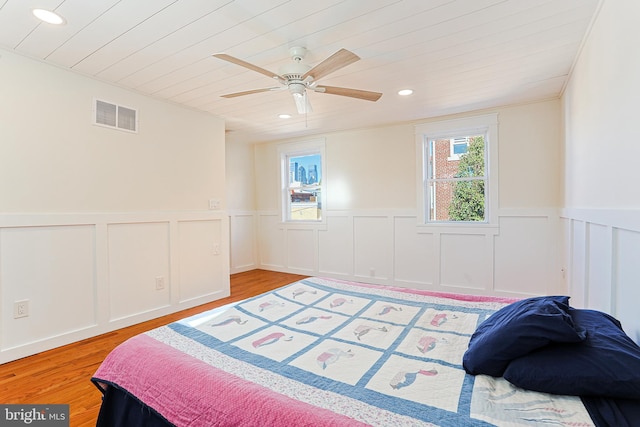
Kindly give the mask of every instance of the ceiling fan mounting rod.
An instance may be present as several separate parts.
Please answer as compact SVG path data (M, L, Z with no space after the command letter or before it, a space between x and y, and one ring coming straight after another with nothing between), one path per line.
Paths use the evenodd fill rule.
M307 51L307 49L303 47L292 47L289 49L289 53L291 57L294 61L299 62L303 60L306 55Z

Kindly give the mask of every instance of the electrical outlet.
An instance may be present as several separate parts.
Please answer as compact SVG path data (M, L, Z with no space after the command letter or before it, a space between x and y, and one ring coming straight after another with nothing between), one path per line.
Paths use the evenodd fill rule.
M21 300L19 301L15 301L14 304L14 317L15 319L29 316L29 300Z
M218 243L214 243L213 248L213 254L215 255L219 255L220 253L220 244Z
M157 276L155 280L156 286L156 290L163 290L165 287L165 280L163 276Z

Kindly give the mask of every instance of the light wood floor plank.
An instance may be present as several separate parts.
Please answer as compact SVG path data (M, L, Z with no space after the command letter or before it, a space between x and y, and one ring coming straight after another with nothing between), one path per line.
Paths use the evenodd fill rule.
M261 270L253 270L248 272L231 275L231 296L220 300L125 328L64 346L18 360L0 365L0 404L70 404L70 426L95 426L102 395L89 380L109 352L119 344L132 336L194 314L232 302L254 296L302 279L306 276Z

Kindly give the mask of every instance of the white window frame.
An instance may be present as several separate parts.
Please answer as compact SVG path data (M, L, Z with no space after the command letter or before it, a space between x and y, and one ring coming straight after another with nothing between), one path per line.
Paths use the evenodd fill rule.
M326 170L325 139L316 139L314 140L281 144L278 147L278 154L280 161L280 216L282 223L286 224L305 225L326 225ZM321 159L320 175L321 177L321 186L320 197L318 201L322 210L321 219L315 220L299 220L290 218L291 206L291 198L289 192L289 158L294 157L310 155L316 154L320 155Z
M468 227L472 229L487 227L497 227L498 223L497 211L498 207L498 124L498 113L489 114L420 124L415 126L416 146L416 167L417 211L418 225L426 227ZM485 135L485 221L437 221L429 219L429 207L433 202L428 183L428 145L430 140L439 139L449 139L464 135Z

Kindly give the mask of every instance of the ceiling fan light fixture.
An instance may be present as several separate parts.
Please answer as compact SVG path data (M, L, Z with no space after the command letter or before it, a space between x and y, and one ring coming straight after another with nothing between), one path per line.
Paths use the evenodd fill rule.
M282 119L288 119L292 117L290 114L288 114L282 113L284 114L279 114L278 117Z
M401 96L408 96L414 93L412 89L403 89L396 92Z
M55 12L43 9L36 8L31 10L34 16L44 22L55 25L62 25L66 24L66 20L61 16Z
M309 112L307 106L307 101L305 96L304 93L293 93L293 97L296 105L297 110L299 114L304 114Z
M293 94L294 97L299 96L299 97L303 97L306 91L306 88L304 84L300 83L290 83L288 87L289 91Z
M292 94L297 110L298 114L306 114L312 112L312 108L309 101L308 94L306 93L305 86L301 84L290 84L289 89Z

